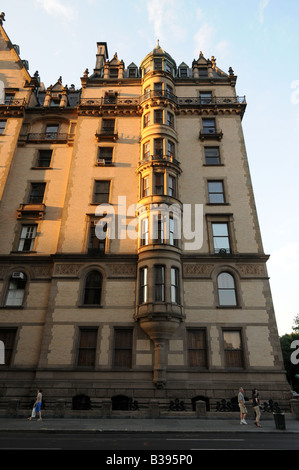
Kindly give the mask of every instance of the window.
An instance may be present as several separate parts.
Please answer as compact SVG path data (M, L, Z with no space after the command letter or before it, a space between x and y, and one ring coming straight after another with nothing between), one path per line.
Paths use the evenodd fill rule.
M11 277L9 281L8 289L5 304L5 306L22 306L27 282L27 276L22 272L14 272Z
M154 90L155 94L154 92L155 97L160 96L164 95L163 94L162 87L162 83L160 82L158 83L154 83Z
M170 175L168 175L168 194L169 196L176 197L176 178L174 176Z
M207 367L207 356L206 335L206 331L203 329L191 329L187 331L188 344L188 348L189 366L192 367Z
M148 300L148 268L146 267L140 269L139 286L139 304L146 303Z
M146 197L150 195L150 180L149 176L145 176L147 177L142 178L142 197Z
M102 129L101 129L103 133L112 134L114 133L115 125L115 119L103 119L102 122Z
M236 291L235 286L235 282L234 277L229 273L225 272L218 275L217 281L218 295L219 302L219 306L230 306L232 307L237 305Z
M175 158L175 145L172 141L168 141L168 156L170 160L171 158L171 160Z
M208 104L212 103L212 93L210 92L201 92L200 95L200 103L203 104Z
M153 233L153 238L154 242L158 244L162 244L165 243L166 233L166 217L161 214L159 214L153 218L154 222Z
M91 271L86 277L85 281L84 292L83 304L86 305L100 305L101 301L102 287L102 274L98 271Z
M114 367L131 368L132 366L132 348L133 334L133 330L129 329L115 329L114 336L114 354L113 363Z
M81 367L94 367L95 365L97 339L98 329L80 328L80 338L79 343L78 356L77 365Z
M92 220L90 223L89 232L88 247L88 251L89 253L93 253L104 254L105 252L106 239L107 229L107 223L100 220ZM100 223L101 227L102 236L106 238L98 238L96 231L96 226Z
M155 110L154 113L154 120L155 124L163 124L163 111L161 110Z
M17 330L16 328L1 328L0 331L0 342L2 342L4 346L4 363L3 365L0 361L0 366L2 365L9 366L11 362Z
M147 218L143 218L140 223L140 246L147 246L149 242L149 219Z
M118 68L112 68L112 66L109 70L109 77L112 78L118 78Z
M50 140L53 139L55 140L57 137L59 126L58 124L50 124L46 126L46 133L45 138Z
M39 150L38 153L37 167L43 168L46 167L50 167L51 160L52 156L52 150Z
M6 92L5 95L5 103L6 105L10 105L14 103L13 102L15 98L15 93L11 92Z
M180 68L179 71L180 78L186 78L188 76L188 72L187 68Z
M169 244L173 246L178 246L178 240L179 236L178 225L178 220L172 216L170 216L169 219Z
M94 189L93 202L99 204L104 203L108 203L109 201L110 187L110 181L95 181Z
M5 120L0 120L0 134L1 136L4 132L4 131L6 124L7 121Z
M226 367L231 368L243 368L243 354L241 336L241 331L223 331L224 349L225 359L225 363Z
M206 134L215 134L216 130L215 121L215 119L207 119L203 118L202 120L203 128L203 133Z
M162 59L154 59L154 69L157 70L162 70L163 65L162 63Z
M224 193L223 182L221 181L210 181L208 182L209 202L212 204L223 204L225 201L224 197Z
M98 152L98 161L97 159L98 164L102 163L102 159L105 163L105 165L112 165L113 151L113 147L99 147Z
M154 174L155 178L155 194L159 195L163 195L164 193L164 173L156 173Z
M174 303L179 304L179 270L176 268L171 268L171 302Z
M149 126L150 124L150 113L148 113L144 115L144 128Z
M31 187L29 196L29 200L28 203L31 204L42 204L43 202L45 189L46 183L31 183Z
M205 163L208 165L219 165L220 163L219 147L205 147L204 152L205 150Z
M36 235L37 227L36 225L23 225L22 228L20 237L19 241L18 250L20 252L28 251L32 251L33 249L35 239Z
M154 265L154 295L155 301L160 302L164 302L165 300L165 267L160 265L156 265L155 267Z
M199 73L199 77L204 78L204 77L208 77L208 73L207 68L199 68L198 73Z
M150 158L150 142L146 142L145 144L144 142L143 149L143 159L145 160L149 160Z
M159 139L161 138L157 139L154 139L154 153L156 158L163 158L163 139Z
M167 125L172 128L174 128L174 115L172 113L168 112L167 113Z
M228 224L226 223L212 223L213 242L214 248L214 252L215 254L224 253L230 253L230 242L229 237Z

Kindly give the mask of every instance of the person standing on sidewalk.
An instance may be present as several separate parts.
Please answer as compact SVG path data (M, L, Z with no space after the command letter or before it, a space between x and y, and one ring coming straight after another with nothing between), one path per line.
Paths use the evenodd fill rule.
M259 394L257 390L258 389L253 389L252 394L253 407L255 412L255 424L257 427L261 427L260 422L260 415L261 417L260 407Z
M33 408L31 417L28 418L28 420L32 420L32 417L33 419L38 412L39 416L38 421L42 420L41 414L42 398L42 390L38 388L37 395Z
M238 398L238 402L240 410L240 424L247 424L247 422L245 421L246 413L247 415L247 410L245 404L244 391L242 387L239 388Z

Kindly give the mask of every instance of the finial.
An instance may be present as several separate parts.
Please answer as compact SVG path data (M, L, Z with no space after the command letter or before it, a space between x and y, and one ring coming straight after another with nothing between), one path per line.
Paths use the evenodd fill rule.
M160 48L159 39L157 39L157 48Z
M1 26L4 20L5 22L5 13L3 12L1 12L0 17L0 24Z

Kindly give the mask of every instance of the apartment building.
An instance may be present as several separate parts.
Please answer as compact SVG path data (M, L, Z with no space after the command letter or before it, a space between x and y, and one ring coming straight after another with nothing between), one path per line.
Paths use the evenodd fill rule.
M232 400L241 384L250 398L252 388L257 387L264 399L289 400L290 394L284 371L266 265L268 258L263 249L242 128L242 119L246 109L246 98L236 93L237 77L231 68L227 73L219 68L215 58L207 59L201 52L191 65L177 63L158 43L138 66L133 62L128 66L115 54L110 60L106 42L97 43L95 69L83 71L80 90L64 85L61 76L52 86L45 86L37 72L31 76L17 46L12 43L3 27L3 14L0 23L0 343L4 345L5 359L0 366L0 408L12 397L25 405L36 387L41 387L50 409L62 397L68 409L97 409L111 400L112 409L145 409L153 398L166 410L172 400L183 402L186 409L193 409L197 400L205 401L208 411L221 399Z

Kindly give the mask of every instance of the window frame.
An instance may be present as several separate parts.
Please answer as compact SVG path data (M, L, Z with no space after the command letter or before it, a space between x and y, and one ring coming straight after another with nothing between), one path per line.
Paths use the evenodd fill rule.
M242 329L232 329L226 328L222 330L223 347L224 361L225 368L232 370L238 370L245 369L245 362L244 347L242 335ZM230 334L234 334L232 333L238 334L240 346L239 348L232 348L226 347L225 333ZM232 352L229 358L228 352Z
M95 181L94 179L94 184L92 202L94 204L104 204L109 203L110 199L111 185L111 181L109 180L100 180L96 179ZM104 187L101 191L99 186L103 185L103 187L105 183L107 187L108 185L108 189Z
M207 333L206 328L187 328L187 343L188 361L188 365L190 368L207 369L208 367L208 354ZM195 335L200 333L200 337Z
M165 302L165 266L163 265L158 264L153 266L154 270L153 268L154 276L154 301L157 302Z
M34 247L36 237L37 233L37 224L23 224L21 227L20 234L18 242L17 251L20 252L32 252ZM29 245L30 245L28 249L24 249L24 246L28 244L26 243L29 239L30 240ZM22 249L21 247L22 244Z
M102 307L103 285L103 275L101 271L97 269L92 269L87 272L84 277L83 289L82 296L82 306L87 307ZM93 277L98 276L98 280L100 281L98 285L92 285L88 286L87 282L90 282L91 275L95 276ZM88 299L91 294L93 302ZM91 284L96 284L93 279ZM98 301L95 300L98 296Z
M97 342L98 342L98 327L79 327L78 347L77 350L77 367L80 368L94 369L96 365ZM92 333L95 335L95 338L92 338L92 342L87 341L90 343L86 345L81 345L83 335L83 331L85 334ZM92 358L88 357L88 361L86 364L86 351L90 357L92 353ZM89 334L89 339L90 339L92 335ZM87 340L84 338L84 342Z
M114 335L113 339L114 343L113 348L113 368L118 369L132 369L133 363L133 328L123 327L114 327ZM125 339L124 334L121 339L121 335L125 332L127 333L127 337ZM122 344L116 344L120 342Z
M236 281L235 276L231 272L227 271L221 271L217 276L216 282L217 286L218 308L235 308L239 306L237 290ZM226 296L229 300L232 298L233 302L226 300ZM223 277L226 276L226 279Z

